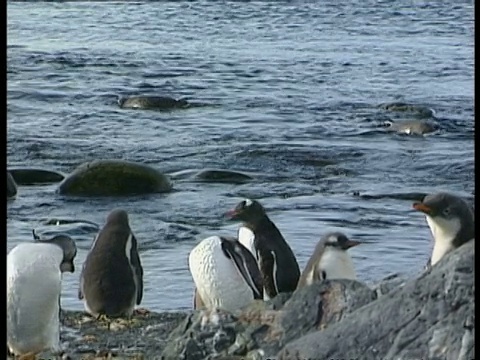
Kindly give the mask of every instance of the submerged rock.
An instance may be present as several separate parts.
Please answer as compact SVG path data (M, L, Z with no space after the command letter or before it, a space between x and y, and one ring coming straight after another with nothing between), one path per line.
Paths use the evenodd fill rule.
M14 179L8 170L7 171L7 199L15 197L17 193L17 185Z
M375 301L355 311L341 321L323 330L309 334L288 344L276 356L277 360L319 358L395 359L474 359L474 240L473 240L448 254L437 264L416 279L411 280L381 296Z
M93 196L113 196L168 192L173 188L168 177L152 167L145 165L126 161L116 160L96 160L81 165L60 184L57 192L64 195Z
M239 184L247 182L253 180L252 176L239 172L230 170L214 169L208 169L197 172L194 176L194 180L205 182L220 183L228 183Z
M429 118L434 116L435 114L434 110L426 106L406 103L402 102L394 102L390 103L379 104L379 108L389 111L400 112L413 115L418 117L425 118Z
M403 121L395 122L387 121L384 123L387 131L410 135L422 135L434 132L439 129L438 124L430 121L422 120L411 120L409 121Z
M121 108L136 109L150 109L161 110L166 111L174 109L188 108L189 104L186 100L182 99L177 100L173 98L162 96L130 96L132 97L122 98L118 100L118 103Z
M29 168L16 168L14 169L9 169L10 172L18 185L23 185L46 184L59 182L63 180L65 176L58 172L48 170Z

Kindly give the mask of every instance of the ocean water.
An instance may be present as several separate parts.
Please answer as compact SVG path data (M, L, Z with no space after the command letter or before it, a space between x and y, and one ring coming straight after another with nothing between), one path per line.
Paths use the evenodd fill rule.
M145 274L143 307L158 311L192 308L193 282L188 269L188 253L202 238L216 234L235 235L239 224L226 220L224 213L246 197L258 199L289 243L303 268L322 234L335 229L366 243L350 250L360 280L370 284L396 272L410 277L422 270L431 252L432 240L423 215L412 210L414 194L449 190L474 201L474 138L473 75L474 12L472 1L320 1L32 2L7 2L7 167L33 167L68 173L84 162L97 159L124 159L148 164L172 176L173 193L103 198L73 198L56 194L57 184L19 187L17 198L7 202L7 251L20 242L31 241L32 228L45 237L61 231L70 235L78 242L77 273L64 275L62 305L76 311L84 307L77 297L80 268L94 237L110 210L121 207L128 211L137 240ZM440 130L426 136L411 136L384 131L383 122L413 119L413 114L383 110L380 103L405 102L433 108ZM132 95L160 95L186 99L204 106L167 112L119 109L117 98ZM206 183L175 175L186 170L228 169L251 174L255 180L244 184ZM80 222L64 225L46 225L50 219L74 219Z

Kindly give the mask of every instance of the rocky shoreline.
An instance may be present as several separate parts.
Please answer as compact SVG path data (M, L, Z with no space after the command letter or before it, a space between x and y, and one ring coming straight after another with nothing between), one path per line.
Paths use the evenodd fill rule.
M64 310L61 315L61 338L64 351L61 355L41 354L40 359L181 359L192 360L215 359L286 360L343 358L348 359L474 359L474 240L447 255L435 266L412 279L391 276L372 287L353 280L333 280L309 286L292 294L281 294L268 302L256 301L246 308L235 313L202 310L198 311L157 313L139 309L131 319L105 319L95 320L83 312Z

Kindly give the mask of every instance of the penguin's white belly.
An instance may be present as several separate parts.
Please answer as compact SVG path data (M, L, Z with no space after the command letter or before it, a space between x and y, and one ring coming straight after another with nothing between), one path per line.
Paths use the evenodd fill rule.
M7 344L11 352L15 354L23 354L31 352L38 352L49 349L55 351L60 350L59 327L59 298L61 290L61 278L60 265L63 255L61 250L57 245L25 243L14 248L7 256Z
M349 279L356 280L356 275L353 263L350 256L346 251L333 248L329 248L331 249L326 249L319 263L318 271L320 274L323 270L326 273L327 279Z
M221 308L230 312L249 304L254 299L253 292L238 272L231 259L228 259L222 251L220 238L216 236L212 236L201 241L191 252L189 256L189 262L190 270L198 292L204 303L207 308Z
M254 244L255 236L253 232L248 228L244 226L241 226L238 231L238 241L250 251L254 256L257 260L257 258L256 250Z
M431 258L431 266L435 265L444 255L453 249L452 242L456 235L461 229L461 225L458 219L448 220L438 218L434 220L429 216L425 216L429 227L434 238L434 242L435 242Z

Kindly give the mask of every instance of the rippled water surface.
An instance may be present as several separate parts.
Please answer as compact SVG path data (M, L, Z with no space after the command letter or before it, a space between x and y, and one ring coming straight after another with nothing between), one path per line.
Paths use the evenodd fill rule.
M122 198L68 198L55 193L57 185L19 187L17 198L7 203L8 249L31 238L32 227L45 236L62 231L74 237L79 248L76 264L79 270L98 228L84 224L46 225L46 220L56 218L92 221L101 227L110 209L122 207L128 211L138 241L145 274L144 306L157 311L191 308L193 284L188 268L188 253L199 240L214 233L235 235L238 224L227 221L223 214L246 196L260 200L293 249L302 269L321 235L330 230L341 230L353 238L370 242L350 250L360 279L371 283L393 273L414 274L422 269L433 246L424 217L411 209L413 194L446 190L474 199L473 3L453 1L432 2L358 1L330 1L215 2L7 2L8 166L44 168L68 173L83 162L96 159L124 159L149 164L170 175L188 169L230 169L254 175L254 180L244 184L203 183L173 176L175 192ZM413 115L383 110L378 104L400 101L433 108L440 131L424 136L409 136L386 132L382 124L387 120L411 119ZM117 98L130 95L159 95L185 99L205 106L167 112L119 109ZM68 309L83 309L77 295L79 273L64 275L63 305Z

